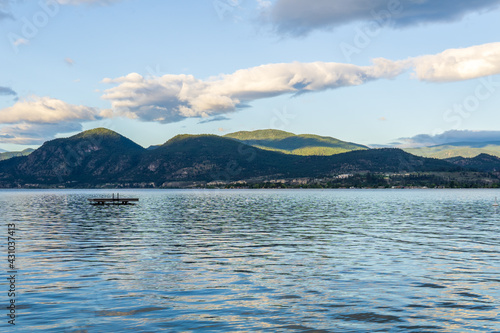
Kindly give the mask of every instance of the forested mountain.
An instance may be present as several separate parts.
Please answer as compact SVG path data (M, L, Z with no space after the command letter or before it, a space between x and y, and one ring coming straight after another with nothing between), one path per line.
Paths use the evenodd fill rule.
M47 142L28 156L17 157L4 161L0 161L0 187L24 186L28 184L39 186L93 187L108 184L118 184L132 186L148 184L157 187L176 182L197 182L201 184L241 181L269 181L277 179L335 177L341 174L375 172L373 173L450 172L460 170L461 167L441 160L418 157L397 149L367 149L326 156L301 156L260 149L246 144L233 138L210 135L179 135L152 150L148 150L115 132L102 128L83 132L69 138L57 139Z

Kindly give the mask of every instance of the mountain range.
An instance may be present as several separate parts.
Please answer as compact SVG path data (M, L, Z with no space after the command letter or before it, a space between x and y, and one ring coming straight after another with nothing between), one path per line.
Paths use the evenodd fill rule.
M369 149L369 147L353 143L342 141L335 138L308 134L297 135L292 133L279 130L268 129L266 130L244 131L227 134L223 137L234 139L245 144L261 149L295 155L308 156L327 156L355 150L364 150ZM162 145L152 145L146 149L153 150Z
M412 148L404 149L405 151L418 156L434 158L445 159L455 157L473 158L481 154L486 154L500 157L500 142L496 141L492 141L490 142L461 142L438 145L426 147Z
M373 149L329 138L298 136L280 131L248 133L242 132L223 137L214 135L179 135L152 149L146 149L120 134L104 128L100 128L80 133L71 137L52 140L47 142L27 156L14 157L0 162L0 187L191 187L224 186L230 184L254 184L273 183L304 184L319 183L340 186L351 185L346 179L359 175L368 175L359 184L374 181L373 175L383 175L382 184L391 184L390 177L408 177L416 174L438 185L441 174L459 174L483 172L494 172L500 169L500 158L486 155L480 158L443 160L419 157L398 149ZM298 146L296 142L305 140L313 144L325 144L317 147L331 148L335 145L352 151L325 156L298 155L290 153L282 153L281 150L293 151ZM468 176L468 184L473 184L475 180ZM259 147L249 145L258 141ZM377 185L382 181L376 178Z
M225 138L230 138L261 149L295 155L308 156L328 156L351 151L371 149L367 146L343 141L335 138L310 134L302 134L298 135L280 130L269 129L267 130L245 131L236 132L224 135ZM491 141L487 142L461 142L414 148L403 148L403 150L413 155L431 158L446 159L457 157L473 158L481 154L485 154L500 157L500 141ZM7 152L0 149L0 160L3 160L18 156L24 156L30 154L35 149L26 149L22 151L12 152ZM146 149L153 150L162 145L152 145Z

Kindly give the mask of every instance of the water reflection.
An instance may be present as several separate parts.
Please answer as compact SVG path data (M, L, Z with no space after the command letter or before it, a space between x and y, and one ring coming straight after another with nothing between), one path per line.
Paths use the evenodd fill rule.
M336 332L388 331L431 332L477 331L489 332L499 330L498 312L499 298L498 214L490 203L495 191L156 191L130 191L125 194L141 198L136 206L91 207L87 201L96 191L0 191L0 207L7 220L18 224L22 292L19 322L22 331L79 331L99 332L133 330L156 331L248 331L257 330L306 332L310 330Z

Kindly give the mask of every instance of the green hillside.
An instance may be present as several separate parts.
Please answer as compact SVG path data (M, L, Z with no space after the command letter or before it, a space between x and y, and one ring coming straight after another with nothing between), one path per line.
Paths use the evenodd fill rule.
M296 155L309 156L315 155L324 156L328 156L358 150L365 150L369 147L353 143L343 141L330 137L321 136L308 134L296 135L292 133L278 130L258 130L256 131L244 131L227 134L223 137L234 139L244 143L261 149Z

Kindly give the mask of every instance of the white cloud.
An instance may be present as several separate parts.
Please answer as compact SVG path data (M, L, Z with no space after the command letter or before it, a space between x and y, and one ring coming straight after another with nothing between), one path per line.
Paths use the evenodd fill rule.
M209 117L232 112L248 106L252 101L282 95L297 95L309 92L315 92L344 87L361 85L370 81L387 78L394 78L410 68L414 68L414 75L418 80L436 82L467 80L491 75L500 74L500 43L491 43L459 49L450 49L435 55L427 55L396 61L381 58L373 60L373 66L359 66L348 64L319 62L309 63L291 63L269 64L237 71L231 74L221 75L204 80L198 79L191 75L166 75L158 77L152 76L144 77L136 73L114 79L106 78L103 82L117 85L104 91L103 98L110 101L112 108L103 112L109 117L118 115L140 120L164 123L174 122L191 117Z
M65 123L49 124L34 124L24 123L7 126L0 128L0 142L3 143L25 145L38 145L54 138L58 134L62 133L79 132L83 129L82 125L78 122L63 122Z
M3 143L27 145L40 144L55 137L59 133L77 132L82 130L82 122L97 120L102 119L105 112L98 109L80 105L72 105L60 100L48 97L43 97L34 96L19 101L11 107L0 110L0 124L5 124L0 129L0 142Z
M375 59L372 66L358 66L350 64L318 62L310 63L292 63L270 64L239 70L231 74L221 75L204 80L188 75L143 76L134 73L115 79L106 79L102 81L115 86L105 90L102 97L111 102L111 109L102 110L82 105L73 105L54 98L35 96L20 100L12 106L0 110L0 124L10 124L0 129L0 142L30 144L52 138L55 134L79 130L83 122L119 116L163 123L173 122L192 117L202 117L204 122L226 119L221 114L226 114L248 106L252 101L282 95L299 95L303 93L322 91L344 87L361 85L374 80L395 78L409 68L414 68L416 78L422 81L441 82L467 80L491 75L500 74L500 43L491 43L459 49L451 49L435 55L426 55L399 61L383 59ZM439 138L432 138L424 137L405 138L407 144L428 140L435 142L441 142ZM0 95L9 95L16 96L16 92L6 87L0 87Z
M33 96L30 98L19 101L11 107L0 110L0 123L7 124L13 124L22 122L33 123L56 123L68 121L89 121L99 119L100 109L83 106L72 105L60 100L47 97L41 97Z
M415 70L415 74L418 79L424 81L442 82L453 81L467 80L491 75L500 74L500 42L485 44L466 48L456 49L450 49L436 55L428 55L412 59Z
M116 114L148 121L155 121L165 123L177 121L190 117L204 117L231 112L246 106L249 102L259 99L287 94L297 94L360 85L373 80L395 77L407 68L407 62L395 62L384 59L375 59L373 65L364 67L347 64L318 62L312 63L293 63L271 64L236 71L235 73L211 78L207 80L201 80L189 75L167 75L160 77L145 78L136 73L115 79L104 79L103 82L119 85L105 91L103 98L111 101L112 107Z
M430 22L446 22L458 20L468 13L484 11L497 8L500 4L500 0L441 0L437 1L423 0L313 0L306 1L301 0L277 0L267 12L270 23L282 34L303 35L317 29L327 29L358 21L372 21L381 22L385 25L389 24L398 27L410 26Z

